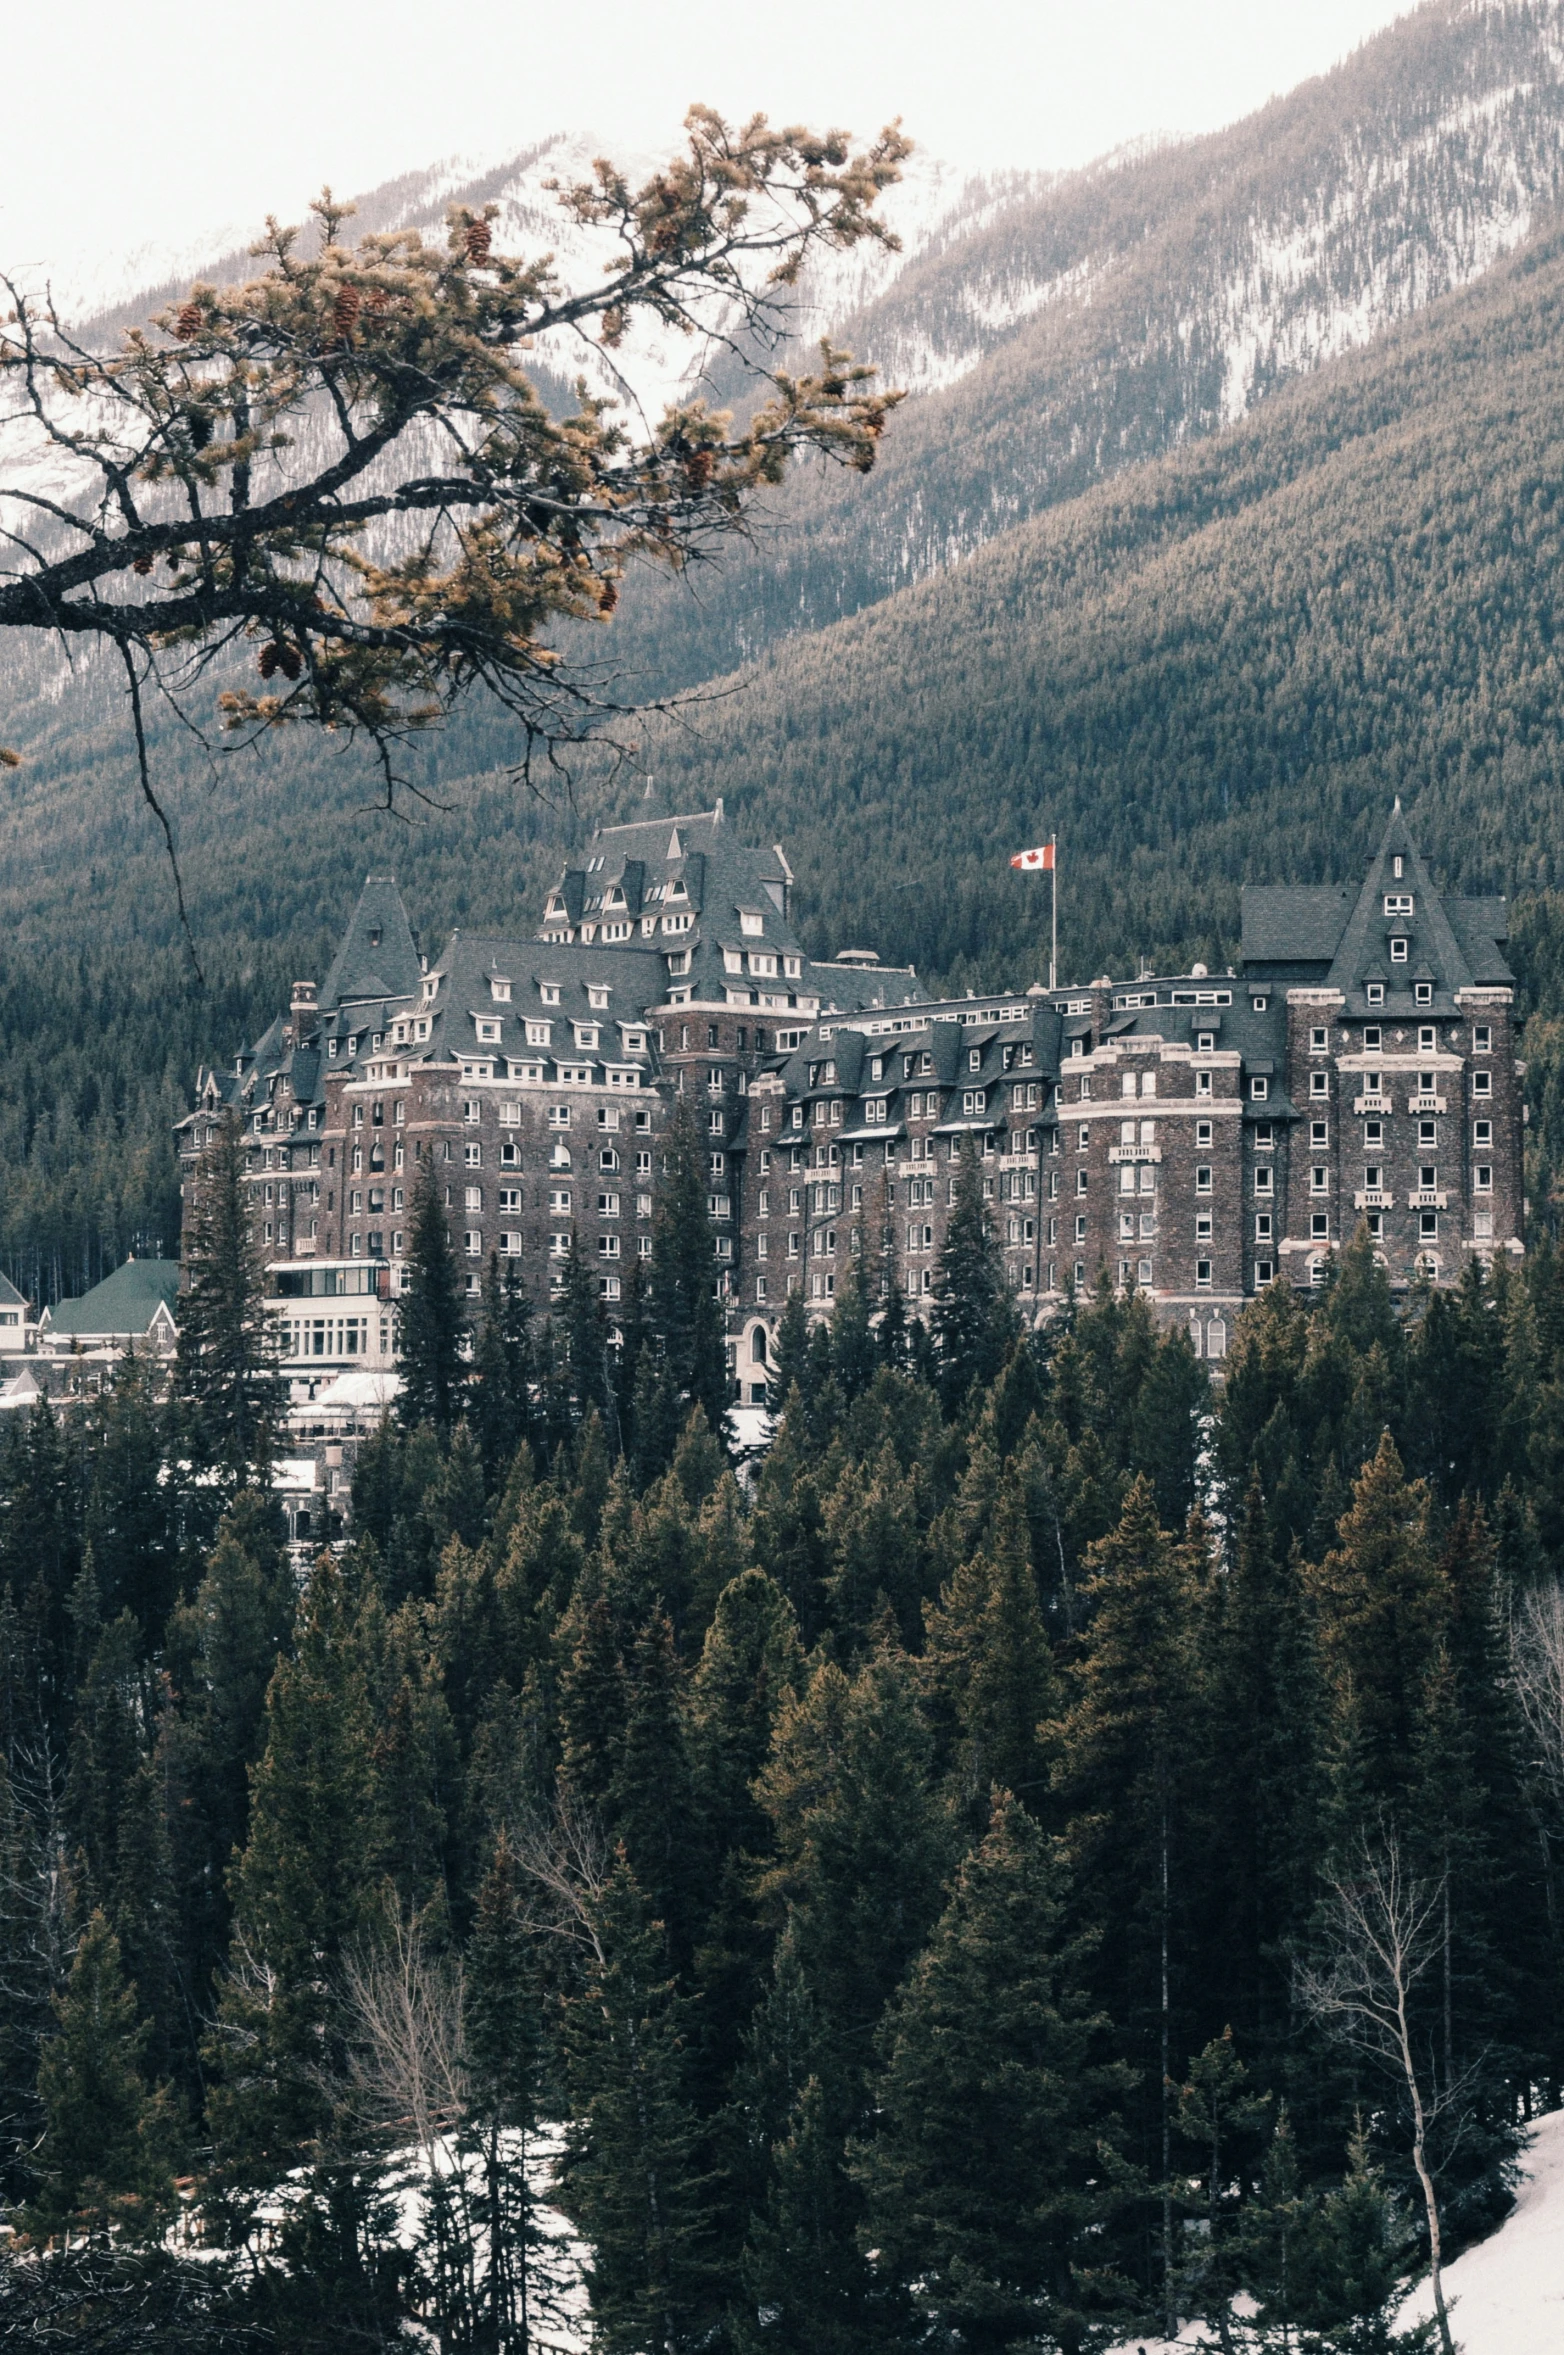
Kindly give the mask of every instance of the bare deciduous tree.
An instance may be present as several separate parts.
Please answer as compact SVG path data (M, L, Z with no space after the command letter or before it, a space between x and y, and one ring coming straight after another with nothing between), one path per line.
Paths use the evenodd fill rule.
M1443 2289L1440 2208L1428 2152L1430 2130L1440 2116L1460 2111L1468 2081L1440 2083L1432 2066L1421 2066L1413 2017L1414 1992L1441 1952L1444 1881L1421 1879L1408 1868L1397 1832L1385 1825L1374 1840L1364 1835L1350 1870L1331 1878L1325 1922L1325 1961L1300 1975L1300 1991L1307 2009L1343 2041L1400 2082L1411 2120L1411 2156L1423 2199L1428 2237L1431 2286L1442 2355L1456 2355Z

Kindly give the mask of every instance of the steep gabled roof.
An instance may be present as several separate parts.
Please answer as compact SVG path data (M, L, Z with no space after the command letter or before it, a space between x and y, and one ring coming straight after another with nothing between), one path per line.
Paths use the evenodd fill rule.
M1398 797L1342 935L1328 977L1328 986L1340 991L1349 1009L1362 1004L1364 978L1391 969L1391 993L1417 979L1434 984L1436 1008L1447 1009L1456 991L1472 986L1474 974L1413 838ZM1386 896L1411 899L1411 914L1386 913ZM1409 943L1406 958L1398 964L1389 957L1389 941L1398 937Z
M179 1269L173 1261L131 1259L82 1297L60 1302L44 1313L51 1334L79 1338L139 1336L149 1331L160 1308L173 1312L178 1290Z
M1253 978L1262 978L1266 968L1318 966L1321 977L1333 961L1355 899L1351 886L1332 884L1321 886L1243 886L1241 893L1241 952L1244 969Z
M319 1011L331 1010L345 1002L406 996L416 991L420 971L418 954L395 878L370 875L365 882L349 925L318 998Z

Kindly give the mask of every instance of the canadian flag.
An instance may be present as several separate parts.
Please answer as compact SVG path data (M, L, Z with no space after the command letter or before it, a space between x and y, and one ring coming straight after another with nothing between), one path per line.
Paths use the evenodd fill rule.
M1045 844L1025 851L1012 857L1009 863L1013 869L1029 870L1033 869L1054 870L1056 866L1056 842L1051 840Z

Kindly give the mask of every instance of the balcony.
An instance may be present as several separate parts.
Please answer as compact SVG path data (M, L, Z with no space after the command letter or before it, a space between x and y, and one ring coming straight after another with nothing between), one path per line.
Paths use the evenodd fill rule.
M1355 1114L1388 1113L1393 1109L1391 1099L1383 1093L1373 1093L1360 1096L1354 1099L1353 1110Z
M1408 1103L1408 1111L1415 1114L1445 1114L1447 1107L1447 1098L1441 1095L1418 1093L1410 1097Z
M1413 1189L1407 1197L1409 1208L1443 1210L1447 1207L1448 1196L1446 1191L1433 1189Z
M1109 1164L1126 1163L1160 1163L1162 1155L1160 1146L1153 1144L1120 1144L1109 1147Z
M1394 1206L1394 1195L1384 1188L1370 1188L1357 1191L1353 1196L1354 1206L1357 1210L1390 1208Z

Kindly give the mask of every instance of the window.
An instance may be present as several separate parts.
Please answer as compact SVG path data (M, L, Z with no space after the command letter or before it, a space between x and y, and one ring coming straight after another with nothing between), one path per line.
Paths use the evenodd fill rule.
M1491 1074L1486 1070L1474 1072L1472 1080L1473 1093L1475 1097L1487 1097L1491 1095Z
M1481 1053L1491 1052L1491 1028L1485 1025L1475 1027L1473 1033L1473 1051Z
M1431 1006L1433 1002L1433 983L1425 981L1419 981L1414 984L1414 1002L1421 1007Z
M1384 900L1384 913L1388 916L1411 916L1414 911L1414 902L1413 895L1406 893L1386 893ZM1396 872L1400 874L1400 864L1398 860Z
M1474 1172L1474 1185L1476 1191L1485 1193L1492 1191L1492 1167L1488 1164L1476 1164Z
M1486 1120L1480 1120L1474 1123L1473 1136L1474 1148L1479 1151L1490 1149L1492 1142L1492 1123Z
M1434 1026L1421 1026L1418 1033L1418 1048L1420 1053L1434 1053L1437 1047L1437 1036ZM1431 1073L1426 1076L1431 1083L1435 1075ZM1420 1075L1420 1081L1424 1075Z
M469 1168L476 1168L481 1166L482 1156L482 1148L480 1143L473 1141L466 1144L464 1150L464 1165Z
M1260 1102L1268 1100L1269 1084L1268 1077L1256 1076L1250 1079L1250 1096L1252 1101ZM1203 1075L1209 1082L1209 1075Z
M1210 1166L1200 1165L1195 1169L1195 1187L1197 1194L1210 1194L1212 1190L1212 1172Z
M1209 1289L1212 1281L1212 1262L1208 1259L1197 1259L1196 1264L1195 1279L1197 1289Z
M1382 1006L1384 1002L1384 987L1382 983L1376 982L1370 982L1366 985L1365 996L1367 1004L1375 1007Z
M1438 1235L1438 1212L1431 1210L1423 1210L1419 1216L1419 1239L1424 1242L1436 1240Z
M1329 1073L1324 1071L1315 1071L1310 1073L1310 1096L1314 1099L1329 1098Z
M1196 1052L1214 1052L1214 1034L1210 1032L1202 1032L1197 1034L1196 1043Z
M1382 1174L1381 1165L1371 1164L1364 1167L1364 1186L1366 1191L1373 1192L1381 1190Z
M1196 1242L1204 1242L1209 1244L1212 1238L1212 1217L1210 1213L1197 1215L1196 1224Z
M1432 1149L1436 1143L1436 1125L1433 1120L1425 1119L1419 1121L1418 1140L1420 1148Z
M1273 1263L1269 1258L1255 1262L1255 1280L1257 1289L1267 1286L1273 1281Z
M481 1256L482 1248L482 1236L480 1230L466 1230L464 1236L464 1248L467 1255L471 1257Z
M1328 1029L1321 1027L1313 1027L1310 1036L1310 1053L1322 1053L1328 1050Z
M1328 1213L1316 1213L1311 1215L1311 1239L1328 1240Z
M470 1212L482 1211L482 1191L481 1186L469 1186L465 1188L464 1207Z
M1213 1124L1208 1121L1197 1121L1195 1135L1197 1151L1210 1149L1213 1139Z
M1318 1195L1329 1191L1329 1171L1327 1165L1314 1165L1311 1170L1311 1192Z
M1272 1240L1273 1230L1272 1213L1263 1212L1256 1215L1255 1224L1255 1236L1257 1241L1267 1243Z
M1401 963L1408 961L1409 943L1405 936L1395 936L1390 939L1389 948L1391 961Z
M1379 1025L1365 1026L1363 1037L1363 1045L1365 1052L1377 1053L1381 1051L1381 1030ZM1367 1075L1365 1075L1365 1084L1367 1084Z
M1274 1171L1270 1165L1256 1166L1254 1174L1255 1191L1257 1195L1270 1196L1273 1191Z
M1076 1191L1078 1196L1085 1195L1088 1190L1088 1172L1084 1167L1077 1170L1077 1178Z
M1365 1123L1364 1135L1365 1149L1380 1149L1383 1144L1383 1122L1376 1120L1370 1120Z
M1086 1242L1087 1220L1083 1215L1077 1217L1075 1224L1075 1239L1078 1244Z

